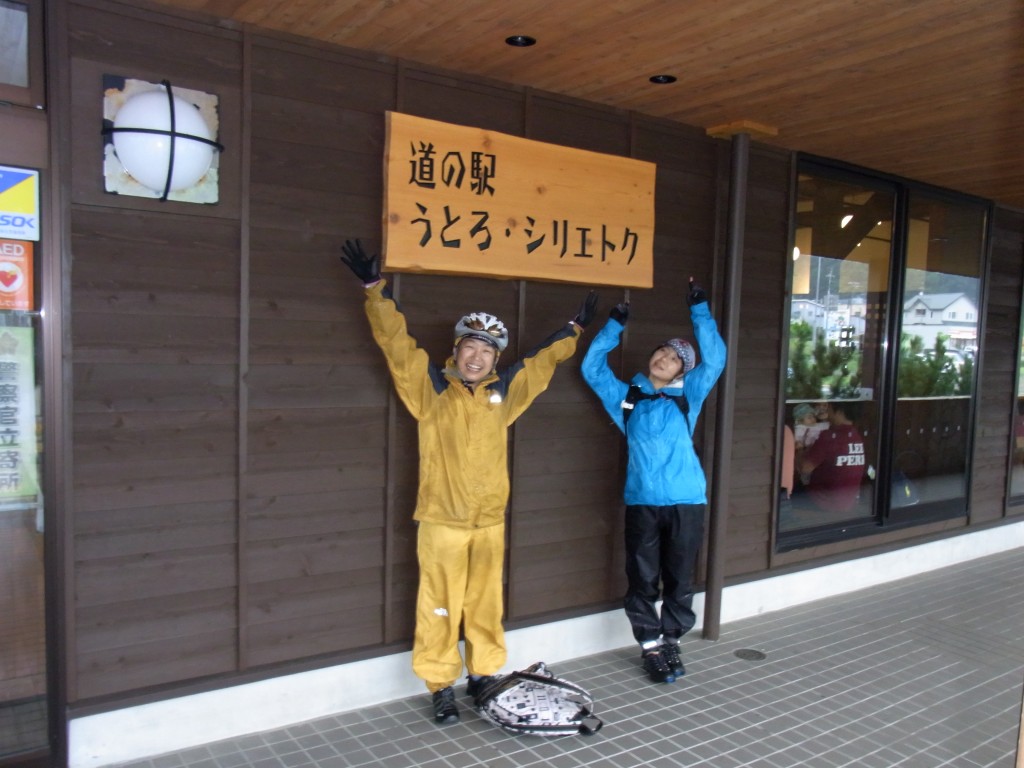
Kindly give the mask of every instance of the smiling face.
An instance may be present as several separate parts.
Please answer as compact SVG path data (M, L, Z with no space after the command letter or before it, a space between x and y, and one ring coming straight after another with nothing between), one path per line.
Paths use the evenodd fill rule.
M473 337L466 337L461 340L455 350L455 364L461 378L469 385L474 385L490 374L494 370L498 356L495 347L487 342Z
M655 389L659 389L669 384L679 377L683 369L682 361L673 349L667 346L662 346L655 350L651 356L649 363L649 372L648 376Z

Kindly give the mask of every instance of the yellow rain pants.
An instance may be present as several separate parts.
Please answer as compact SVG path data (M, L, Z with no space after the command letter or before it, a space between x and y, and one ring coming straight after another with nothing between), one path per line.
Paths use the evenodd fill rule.
M465 620L465 666L471 674L490 675L499 671L506 661L506 649L501 619L503 614L502 575L504 556L505 524L500 524L474 529L419 522L417 548L420 570L412 664L414 673L425 681L431 693L453 685L461 675L464 663L459 651L460 627Z

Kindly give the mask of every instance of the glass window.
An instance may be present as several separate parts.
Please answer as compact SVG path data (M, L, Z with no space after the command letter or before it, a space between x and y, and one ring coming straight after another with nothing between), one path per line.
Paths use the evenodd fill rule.
M980 275L986 211L980 204L940 199L912 191L909 195L905 266L903 274L903 311L899 347L897 394L893 433L892 492L892 517L899 520L910 508L920 504L925 512L966 515L969 442L975 374L974 360L978 347L977 313L980 303Z
M966 514L983 257L988 205L981 201L803 159L797 178L789 288L790 305L777 541L780 550L862 534L875 526L912 524ZM1021 436L1019 487L1024 495L1024 440ZM1024 414L1024 376L1022 372L1020 411Z
M43 750L49 745L44 546L45 513L42 485L43 425L41 411L43 358L40 347L41 318L38 312L41 285L36 264L40 242L0 238L0 415L0 618L0 765L13 756ZM37 174L30 169L2 166L0 172L8 189L14 189L20 201L31 200L21 210L39 215ZM30 238L33 232L18 233Z
M1010 483L1010 494L1018 504L1024 495L1024 328L1022 328L1021 347L1018 362L1017 395L1013 427L1013 444L1012 463Z
M43 108L42 8L42 0L0 0L0 100L23 106Z
M790 283L790 314L785 417L785 451L778 525L780 540L840 527L856 521L873 523L877 513L873 505L872 481L878 453L878 404L888 288L891 259L894 189L887 185L870 186L858 180L806 173L799 176Z
M41 429L38 399L37 338L30 313L0 309L0 390L4 391L3 466L0 470L0 612L4 617L0 633L0 761L17 753L37 750L47 746L47 693L43 544L43 501L40 487L41 451L37 441Z
M9 0L0 0L0 82L24 88L29 87L29 22L28 7L23 3L10 2Z

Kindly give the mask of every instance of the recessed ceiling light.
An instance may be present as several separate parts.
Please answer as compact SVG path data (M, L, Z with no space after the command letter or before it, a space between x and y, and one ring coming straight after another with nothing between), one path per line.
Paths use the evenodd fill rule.
M506 38L505 42L509 45L515 47L528 47L537 43L536 39L527 35L514 35Z
M666 74L662 74L649 77L650 82L657 84L670 84L676 82L677 78L674 76Z

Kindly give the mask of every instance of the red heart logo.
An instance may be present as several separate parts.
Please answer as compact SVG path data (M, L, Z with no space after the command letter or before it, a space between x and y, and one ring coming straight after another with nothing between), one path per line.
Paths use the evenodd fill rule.
M0 282L5 288L9 288L19 279L20 275L17 271L4 270L6 271L0 271Z

